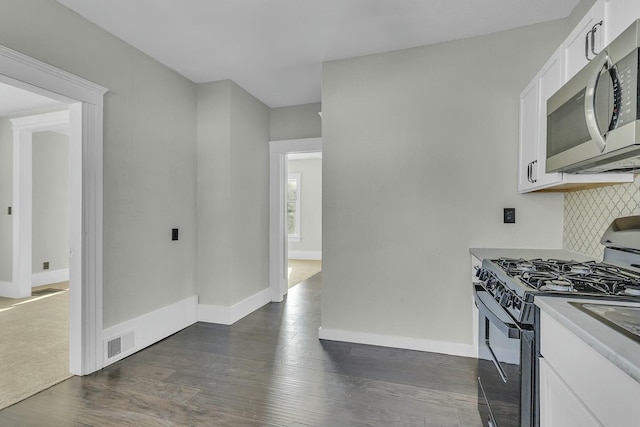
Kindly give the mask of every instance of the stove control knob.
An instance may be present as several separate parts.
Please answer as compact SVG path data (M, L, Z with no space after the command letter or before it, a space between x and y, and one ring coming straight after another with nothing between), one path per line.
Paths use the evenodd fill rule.
M486 287L489 291L493 291L495 289L496 285L496 280L492 278L489 278L486 283Z
M512 305L514 308L514 309L518 310L522 307L522 303L521 302L518 298L514 298L512 304Z
M512 296L510 293L507 293L503 294L500 300L500 305L506 308L508 308L511 306L512 302Z

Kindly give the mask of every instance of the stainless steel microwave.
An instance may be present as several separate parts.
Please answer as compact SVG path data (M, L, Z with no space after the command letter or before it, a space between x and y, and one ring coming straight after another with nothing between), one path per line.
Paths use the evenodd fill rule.
M611 172L627 172L640 170L640 99L639 72L640 20L638 20L605 48L588 64L547 101L547 141L546 172L588 173Z

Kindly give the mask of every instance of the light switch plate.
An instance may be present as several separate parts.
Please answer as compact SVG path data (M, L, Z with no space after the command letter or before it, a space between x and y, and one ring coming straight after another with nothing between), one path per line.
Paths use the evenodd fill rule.
M515 217L515 208L504 208L504 210L503 219L504 223L514 223L516 222Z

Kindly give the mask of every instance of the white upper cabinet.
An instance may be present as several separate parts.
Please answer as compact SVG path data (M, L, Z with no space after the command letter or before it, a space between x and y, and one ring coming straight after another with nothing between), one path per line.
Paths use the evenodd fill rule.
M521 193L532 189L536 187L536 176L533 171L533 167L537 167L538 155L537 151L538 147L538 128L537 123L538 111L538 101L537 80L535 79L525 88L520 97L520 128L519 175L518 188Z
M547 149L546 145L547 119L547 101L562 85L563 80L562 63L562 55L558 50L545 65L539 74L537 79L538 83L539 102L538 109L538 130L539 140L537 152L538 158L537 166L538 167L536 183L543 188L553 184L562 182L563 178L563 173L545 173L546 161L546 153Z
M586 65L608 42L609 28L618 28L617 22L613 26L610 18L616 14L633 14L626 17L624 26L620 31L624 29L640 16L640 0L599 0L595 4L569 35L530 83L525 87L520 97L519 171L518 188L520 193L543 190L552 190L561 191L601 185L606 185L633 181L633 174L612 173L608 174L584 174L546 173L546 166L547 100L565 83Z
M605 45L611 42L636 20L640 18L640 0L610 0L605 3L605 19L607 23L605 30Z
M520 155L518 188L520 192L526 192L558 183L562 181L562 173L545 174L546 146L546 101L562 84L562 69L561 52L559 48L543 68L522 93L520 99Z
M563 44L564 81L567 81L585 66L605 45L606 28L609 20L605 20L605 4L604 0L599 0L594 5L569 35Z

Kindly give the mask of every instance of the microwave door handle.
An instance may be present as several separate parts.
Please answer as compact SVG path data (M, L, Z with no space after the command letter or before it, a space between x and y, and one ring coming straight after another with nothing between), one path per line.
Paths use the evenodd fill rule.
M612 66L612 62L607 53L604 52L596 58L598 61L593 74L586 85L584 106L586 123L590 135L596 146L600 152L604 152L606 146L606 142L597 123L596 116L596 109L595 105L596 101L596 91L601 75L603 68L607 70Z

